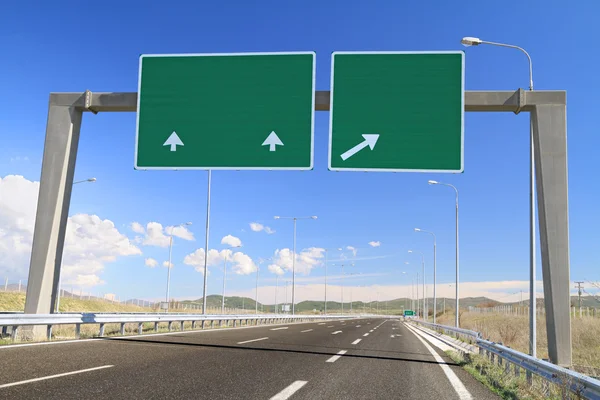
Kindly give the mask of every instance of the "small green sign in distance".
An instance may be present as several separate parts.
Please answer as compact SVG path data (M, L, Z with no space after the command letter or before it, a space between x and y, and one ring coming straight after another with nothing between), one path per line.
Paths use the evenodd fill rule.
M135 161L135 169L150 170L198 169L267 170L309 170L313 167L315 72L315 52L292 52L284 53L179 54L145 55L140 56Z
M437 52L334 52L332 57L331 76L331 105L329 149L329 169L335 171L426 172L444 172L461 173L464 169L464 51L441 51Z
M413 316L415 315L413 310L405 310L404 312L404 316Z

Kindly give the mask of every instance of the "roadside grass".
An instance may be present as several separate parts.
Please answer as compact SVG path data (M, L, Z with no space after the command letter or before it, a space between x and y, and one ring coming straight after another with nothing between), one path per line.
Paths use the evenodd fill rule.
M529 352L529 322L527 316L521 316L498 314L486 314L463 312L461 316L461 327L479 332L487 339L491 341L501 343L511 348L525 353ZM585 317L581 318L576 317L571 319L573 359L573 369L584 374L595 377L600 377L600 318ZM537 358L548 359L547 346L546 322L544 317L537 317ZM446 325L454 326L454 314L448 313L438 317L436 322Z
M107 301L90 299L91 300L83 300L65 297L61 297L60 304L60 312L148 312L157 311L151 308L128 304L112 303ZM4 292L0 292L0 311L23 311L25 304L25 293Z
M533 375L531 384L527 383L526 373L522 368L519 375L515 375L513 367L506 369L506 364L502 365L493 363L485 357L475 354L470 354L465 357L454 351L447 351L446 353L450 358L461 366L477 380L483 384L490 390L503 399L508 400L548 400L575 399L580 398L575 394L571 393L566 390L566 384L558 385L549 383L542 378Z

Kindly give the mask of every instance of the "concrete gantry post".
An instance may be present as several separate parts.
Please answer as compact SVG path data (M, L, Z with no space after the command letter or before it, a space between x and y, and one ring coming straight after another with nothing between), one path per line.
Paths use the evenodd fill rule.
M531 112L536 154L536 172L541 248L549 355L551 361L561 366L571 366L571 333L569 313L569 267L568 202L566 128L566 91L525 91L521 89L514 91L465 91L465 112ZM82 112L135 112L137 105L137 93L51 93L43 161L25 309L25 313L40 314L50 313L58 291L58 270L61 262L82 116ZM316 91L315 96L315 111L326 111L330 110L330 91ZM43 326L39 336L34 329L35 339L44 339L47 330Z

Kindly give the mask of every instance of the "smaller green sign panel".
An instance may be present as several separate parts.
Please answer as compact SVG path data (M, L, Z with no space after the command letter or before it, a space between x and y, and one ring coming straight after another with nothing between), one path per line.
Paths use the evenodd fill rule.
M315 72L315 52L292 52L288 53L249 53L144 55L140 56L135 164L135 169L222 169L245 170L309 170L313 168Z
M331 80L331 108L329 136L329 169L335 171L426 172L463 172L464 112L464 54L461 50L440 52L334 52L332 57Z
M415 314L413 310L405 310L404 312L404 316L414 316Z

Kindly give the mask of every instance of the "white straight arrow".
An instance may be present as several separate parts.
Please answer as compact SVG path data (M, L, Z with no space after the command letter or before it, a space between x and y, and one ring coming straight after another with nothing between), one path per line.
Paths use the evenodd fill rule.
M364 141L353 147L341 155L342 160L344 161L357 153L368 146L372 150L373 150L379 138L380 134L363 134Z
M177 150L177 146L184 146L184 144L179 137L175 131L172 132L172 133L163 145L164 146L170 146L170 150L171 152L175 152Z
M276 146L278 145L283 146L284 144L283 143L278 136L273 130L262 144L262 146L269 145L269 151L272 152L276 151Z

